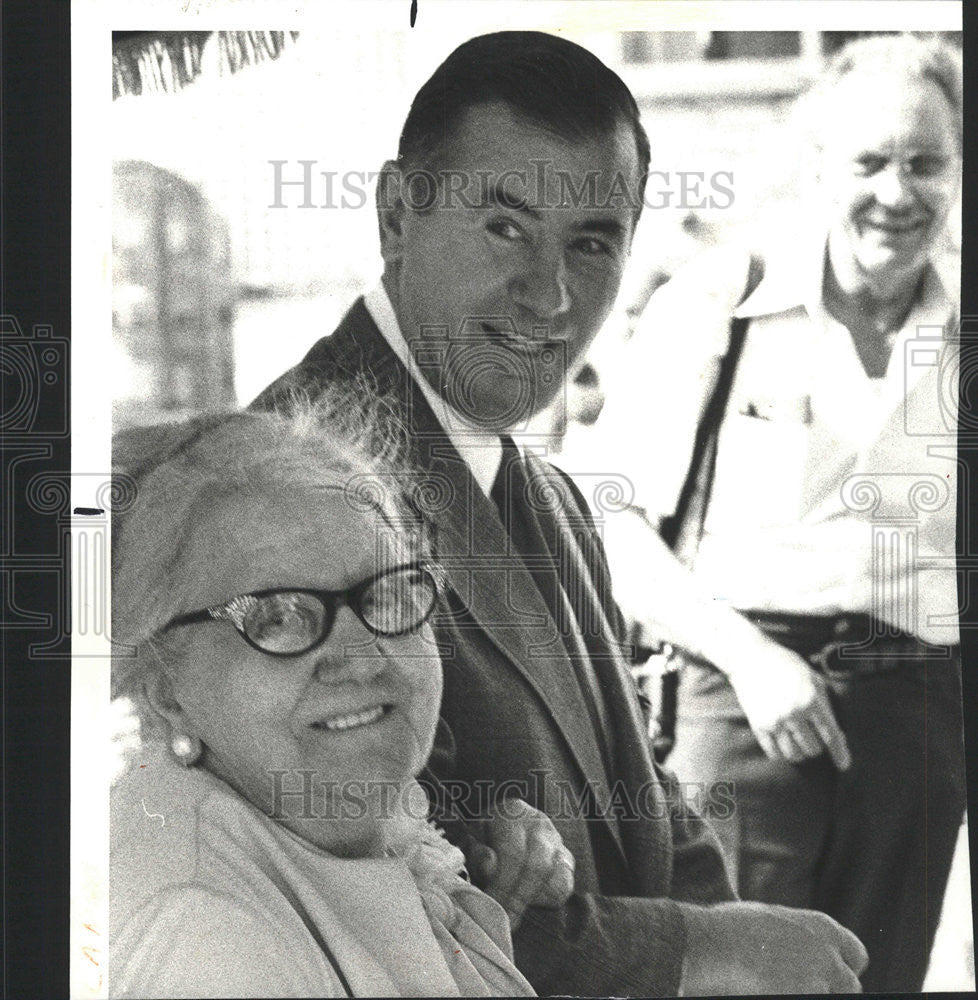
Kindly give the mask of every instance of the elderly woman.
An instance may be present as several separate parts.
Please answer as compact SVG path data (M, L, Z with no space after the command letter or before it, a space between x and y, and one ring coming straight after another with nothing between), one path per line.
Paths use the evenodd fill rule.
M743 898L823 910L861 937L870 953L863 988L886 993L921 989L964 806L964 774L955 562L957 260L945 227L960 184L962 111L960 57L942 42L909 36L858 39L836 55L802 105L813 184L795 215L783 211L761 254L728 245L697 258L653 296L639 323L622 380L611 387L600 427L607 441L635 432L637 419L646 420L649 445L625 464L649 522L673 516L669 537L688 574L647 529L640 557L631 535L621 556L608 528L618 598L651 635L680 647L673 661L683 664L672 767L704 796Z
M122 433L115 439L116 464L136 482L135 502L113 518L113 624L120 651L113 664L114 692L129 697L141 714L142 748L111 797L111 991L114 996L217 997L380 995L527 995L532 990L512 964L509 927L502 907L463 878L463 856L426 821L427 798L415 779L432 749L441 692L440 662L427 621L437 598L439 573L425 557L416 520L396 500L391 469L345 413L334 408L328 432L317 414L287 420L273 415L238 414Z

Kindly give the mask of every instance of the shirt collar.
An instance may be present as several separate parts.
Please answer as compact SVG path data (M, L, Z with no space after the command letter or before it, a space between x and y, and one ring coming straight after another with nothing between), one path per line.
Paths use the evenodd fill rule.
M488 496L498 471L502 455L502 444L499 436L469 423L435 391L418 367L401 329L388 294L381 281L364 295L364 304L385 340L418 386L452 444L466 462L480 489Z
M734 317L750 319L765 315L784 312L799 308L806 308L813 317L822 300L822 277L824 268L825 238L823 234L820 238L809 238L787 247L779 247L777 251L765 254L763 276L756 288L734 311Z
M765 273L757 287L734 311L734 316L748 319L804 308L810 317L815 318L824 311L823 281L827 237L823 234L819 237L810 237L790 246L781 246L778 251L765 257ZM938 255L929 262L917 303L929 312L951 314L959 297L955 293L957 283L952 261Z

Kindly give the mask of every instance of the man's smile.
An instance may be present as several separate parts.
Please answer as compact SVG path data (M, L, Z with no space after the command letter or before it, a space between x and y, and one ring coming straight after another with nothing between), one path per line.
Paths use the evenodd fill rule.
M927 227L928 222L927 218L909 218L864 219L862 223L864 229L875 231L889 236L902 237L919 233Z
M491 337L493 341L501 341L524 351L531 351L536 353L545 349L555 349L560 341L552 337L541 337L540 333L543 329L550 333L550 327L542 324L535 326L529 334L514 330L510 324L499 324L483 321L480 325L480 329Z

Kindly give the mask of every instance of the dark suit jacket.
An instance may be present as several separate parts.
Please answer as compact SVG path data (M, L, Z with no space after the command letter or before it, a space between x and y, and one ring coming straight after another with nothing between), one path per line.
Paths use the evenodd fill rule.
M508 537L493 503L483 494L422 394L358 300L332 336L320 340L300 363L265 390L252 406L289 408L296 392L314 397L322 384L368 375L380 393L394 401L408 429L412 465L428 477L429 515L437 531L438 556L447 571L451 591L435 622L444 668L443 716L453 741L449 753L436 753L432 764L457 815L473 815L491 794L517 794L550 815L576 859L576 893L562 910L529 909L513 939L517 964L538 992L584 995L676 995L685 945L685 925L674 901L706 903L734 898L712 831L683 802L674 777L657 769L650 756L645 720L618 641L619 614L614 603L605 559L585 500L564 475L532 455L527 462L536 486L556 500L556 537L550 540L562 585L563 639L522 560L507 554ZM596 732L571 656L593 673L610 733Z

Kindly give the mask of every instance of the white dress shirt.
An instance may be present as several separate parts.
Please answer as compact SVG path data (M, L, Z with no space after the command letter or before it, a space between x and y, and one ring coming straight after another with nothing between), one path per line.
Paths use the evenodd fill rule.
M957 600L955 570L957 345L949 337L957 318L957 291L953 276L929 268L919 296L896 336L887 374L881 380L867 377L847 329L824 310L821 282L824 240L817 240L767 253L765 276L753 294L737 308L746 280L746 254L725 249L704 255L655 294L643 316L622 368L608 390L602 441L642 441L616 454L635 484L637 503L654 516L672 513L688 466L696 424L727 344L731 312L749 318L750 326L719 440L716 476L694 574L708 592L734 608L819 614L866 612L932 642L957 642Z
M422 391L429 405L441 424L453 445L467 464L474 478L487 497L498 472L502 454L502 442L498 435L475 426L468 422L436 392L421 372L404 337L386 290L379 281L376 286L364 295L365 306L386 341Z

